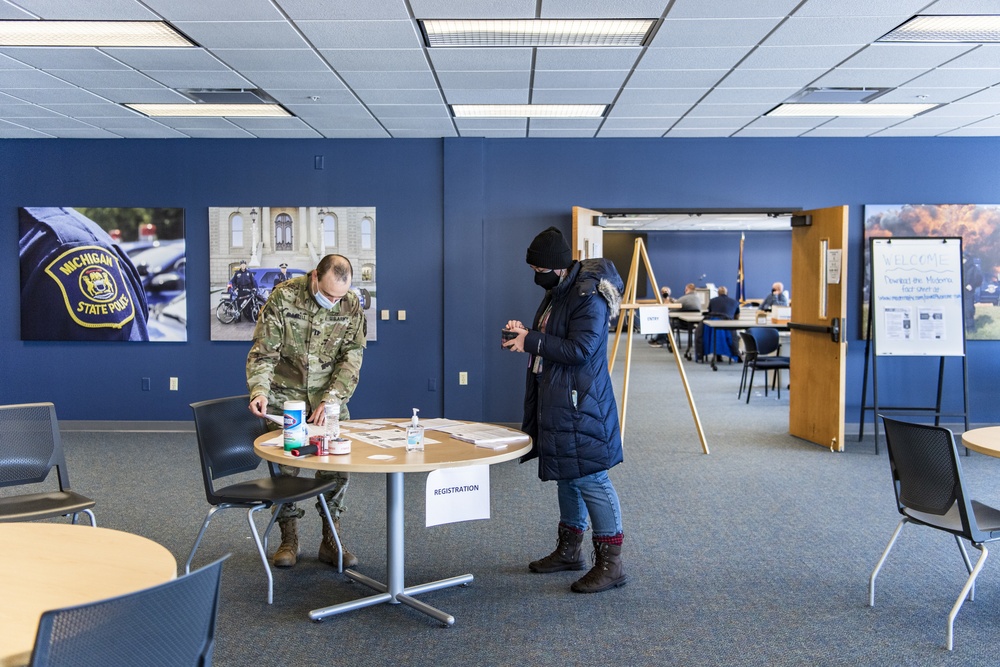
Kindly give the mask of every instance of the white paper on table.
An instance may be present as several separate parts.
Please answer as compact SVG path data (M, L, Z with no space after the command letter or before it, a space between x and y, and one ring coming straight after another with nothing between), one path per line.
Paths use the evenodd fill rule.
M490 518L490 481L488 464L453 468L448 468L431 471L428 475L426 486L426 527L448 523Z

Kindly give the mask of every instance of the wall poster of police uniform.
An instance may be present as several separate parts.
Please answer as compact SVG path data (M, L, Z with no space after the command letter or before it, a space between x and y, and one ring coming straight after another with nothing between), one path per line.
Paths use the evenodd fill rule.
M141 341L187 341L186 310L184 216L181 208L129 208L19 207L20 327L22 340Z
M257 315L273 289L283 281L304 275L313 270L323 256L333 253L346 256L353 266L352 290L357 294L367 322L367 340L377 340L376 271L376 207L317 206L257 206L209 207L211 340L252 340Z

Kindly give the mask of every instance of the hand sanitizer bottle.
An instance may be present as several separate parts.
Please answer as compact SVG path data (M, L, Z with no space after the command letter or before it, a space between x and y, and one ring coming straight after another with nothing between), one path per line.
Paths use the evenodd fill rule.
M424 448L423 439L424 427L419 424L417 413L420 411L416 408L413 408L413 415L410 424L406 430L406 452L417 451L423 452Z

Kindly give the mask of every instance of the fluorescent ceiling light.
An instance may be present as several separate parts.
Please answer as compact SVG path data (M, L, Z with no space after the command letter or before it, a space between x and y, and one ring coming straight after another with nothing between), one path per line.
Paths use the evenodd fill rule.
M557 47L642 46L650 30L655 23L655 19L525 19L519 20L421 20L429 47Z
M602 118L607 105L539 104L453 104L452 108L455 118Z
M281 106L276 104L199 104L191 103L169 104L153 104L131 103L125 106L147 116L156 117L288 117L292 115Z
M191 47L195 45L165 22L153 21L60 21L38 20L2 20L0 24L0 46L132 47Z
M881 42L969 42L973 43L992 42L1000 42L1000 15L976 15L948 16L940 15L938 16L916 16L890 32L876 41Z
M935 107L939 105L932 103L917 104L903 103L871 103L867 104L784 104L780 105L765 115L769 117L831 117L835 116L848 117L911 117Z

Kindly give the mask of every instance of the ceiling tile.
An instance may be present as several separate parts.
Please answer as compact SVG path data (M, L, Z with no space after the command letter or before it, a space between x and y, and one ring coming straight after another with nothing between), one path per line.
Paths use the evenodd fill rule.
M363 20L386 19L409 19L406 3L401 2L374 1L368 2L331 2L324 0L281 0L280 4L283 10L294 20Z
M437 83L429 71L366 72L349 71L342 74L348 85L355 90L374 89L438 89Z
M460 131L475 129L504 130L517 130L524 132L527 126L527 120L522 118L456 118L455 123Z
M770 18L756 19L668 19L663 22L650 47L697 47L708 44L718 47L723 46L755 46L779 23L779 19Z
M7 49L0 49L0 70L20 70L29 69L31 67L19 61L4 54Z
M0 125L0 139L26 139L55 138L53 135L46 133L10 125Z
M674 127L687 129L694 128L717 129L727 129L732 132L738 130L752 121L754 117L734 118L717 118L695 117L687 117L678 120Z
M299 49L308 47L301 36L286 20L273 21L226 21L178 22L173 25L201 46L210 49Z
M893 127L873 132L870 136L877 137L895 137L926 136L938 136L942 131L933 129L905 128L901 128Z
M69 87L71 84L38 70L28 69L26 70L0 70L0 90L7 91L20 88L50 88Z
M508 70L527 70L531 67L532 49L528 48L435 48L427 50L436 71L485 71Z
M654 69L637 69L629 79L628 86L636 88L711 88L727 74L729 70L713 69Z
M882 69L898 68L907 69L922 68L931 69L956 58L974 48L972 44L922 44L887 43L869 45L839 66L847 68Z
M620 94L617 102L629 104L693 104L699 101L705 94L705 90L700 88L675 88L667 89L645 88L636 88L629 85Z
M297 89L306 91L317 90L347 90L341 78L335 73L330 71L301 72L289 71L243 71L253 86L268 91L272 89L282 89L286 90Z
M832 68L858 50L858 46L854 45L798 46L771 46L765 45L756 49L739 65L740 69L776 69L793 67L800 68Z
M710 104L745 103L769 103L779 104L798 91L798 88L728 88L726 89L716 89L708 93L703 101Z
M685 114L691 107L687 104L626 104L618 101L614 106L609 113L609 117L620 118L678 118Z
M890 91L878 97L876 101L880 103L947 103L962 99L979 91L979 88L925 88L913 83Z
M135 70L126 69L113 71L65 70L48 70L55 76L72 84L86 88L161 88L160 83Z
M85 119L93 117L100 118L119 116L133 116L136 112L122 106L110 103L104 104L52 104L47 107L52 110L68 116Z
M246 49L217 49L213 52L224 62L238 71L279 72L306 72L329 71L328 67L315 52L307 49L268 50Z
M799 4L802 0L756 0L749 2L742 0L713 0L709 3L702 0L677 0L671 8L669 18L725 18L784 17Z
M694 47L648 48L640 61L638 66L643 69L723 69L728 70L737 64L752 47L717 47L705 45Z
M598 134L598 138L659 138L664 133L654 129L611 129L604 126Z
M529 104L529 95L526 88L518 88L516 89L448 89L444 91L447 104Z
M259 129L248 130L259 138L268 139L292 139L321 138L323 135L319 132L311 128L291 129L269 129L263 128Z
M145 70L147 75L167 87L181 89L233 89L255 87L249 80L230 70L224 71L185 71L169 70L165 71Z
M360 104L333 104L329 105L309 105L303 106L295 105L289 106L289 111L302 118L310 121L335 122L339 122L350 119L359 119L368 120L372 119L372 113Z
M996 104L1000 103L1000 87L984 90L962 99L961 104L981 104L985 103L992 104Z
M115 133L96 128L78 129L56 130L50 130L49 132L59 138L70 139L117 139L121 137Z
M635 64L636 60L642 52L642 48L539 48L536 55L535 70L630 70ZM432 54L438 49L431 49Z
M423 105L402 104L398 105L372 105L368 107L371 113L381 120L393 118L450 118L450 112L445 104Z
M427 61L422 49L325 49L320 51L331 66L338 71L384 71L417 70L427 68Z
M635 118L607 118L602 126L602 129L639 129L656 130L661 134L669 129L676 121L675 119Z
M314 46L319 49L328 49L345 48L351 49L382 48L422 48L422 40L411 20L385 20L381 21L301 21L296 23Z
M575 89L569 88L565 89L537 88L531 93L531 103L536 104L611 104L619 93L619 88L607 89L597 89L589 88Z
M416 18L420 19L515 18L535 18L536 0L467 0L457 3L453 0L410 0L410 5Z
M369 117L363 118L331 118L309 119L309 125L320 131L324 132L332 130L357 130L385 132L381 124L376 119Z
M11 103L6 101L0 102L0 116L4 119L13 119L43 117L51 117L61 115L51 110L32 104ZM0 119L0 123L4 122Z
M940 116L962 117L966 118L971 117L981 118L993 115L1000 111L995 103L976 103L968 102L964 99L958 102L950 104L926 112L921 116L942 115Z
M813 82L812 87L867 87L872 88L897 87L925 73L927 70L915 69L836 69Z
M315 106L332 105L349 105L357 103L357 97L341 85L340 89L330 89L316 88L287 90L268 87L267 92L271 97L288 108L307 108ZM314 100L313 97L319 98Z
M744 128L731 136L738 137L796 137L809 130L808 129L790 128L762 128L764 127L754 128Z
M990 87L1000 82L1000 68L994 70L980 69L937 69L926 73L908 83L908 86L924 88L948 88L952 87L983 88Z
M438 78L444 91L451 89L483 89L506 88L510 89L522 87L527 88L530 82L530 73L526 71L519 72L504 71L500 72L438 72Z
M326 137L331 138L390 138L391 136L387 131L380 127L379 128L354 130L350 129L342 129L320 130Z
M825 119L814 117L758 117L747 125L747 129L760 129L764 128L771 129L779 128L788 129L807 129L815 127L825 122Z
M677 128L668 132L666 138L680 138L697 137L701 138L708 137L729 137L731 133L724 129L720 129L710 130L702 128L694 129Z
M529 121L531 130L540 129L554 129L569 130L571 129L595 131L602 123L604 119L567 119L545 118L533 118Z
M172 48L107 48L101 50L107 55L120 61L126 65L137 69L162 71L167 70L183 71L188 70L213 71L229 71L228 66L223 63L204 49Z
M268 118L252 117L234 117L229 119L233 124L249 131L254 131L260 129L275 130L279 129L290 130L297 130L306 128L303 121L297 118L281 117Z
M877 132L880 130L871 130L864 128L832 128L825 125L805 132L800 136L805 137L842 137L840 138L852 137L867 136L873 132Z
M968 51L964 54L942 65L945 68L977 68L994 69L1000 61L1000 44L984 44L976 47Z
M7 47L2 50L3 54L32 67L47 70L124 70L128 67L94 48L72 48Z
M796 11L796 16L819 17L860 16L865 17L872 16L897 17L897 25L908 19L914 14L928 6L928 0L808 0L803 6ZM934 13L940 13L935 9Z
M780 26L767 40L765 44L771 46L845 45L850 44L865 45L877 39L901 23L896 16L880 17L868 16L846 17L840 16L813 18L793 16Z
M157 128L114 128L109 130L127 139L167 139L188 138L187 134L165 127Z
M389 104L393 103L404 104L432 104L444 101L442 94L438 89L401 90L393 89L379 90L375 88L358 91L359 96L365 104Z
M197 21L264 21L281 19L281 14L270 0L241 0L237 2L228 2L197 0L142 0L145 4L164 18L172 22Z
M16 4L24 10L40 18L54 20L154 20L159 18L134 0L87 0L83 2L68 2L64 0L16 0ZM9 18L29 18L29 16L13 16Z
M762 88L796 87L801 88L808 86L827 71L823 69L777 69L773 70L757 69L749 70L737 69L731 73L723 80L718 83L719 88Z
M392 138L408 139L435 139L443 137L454 137L458 136L457 132L452 128L444 128L410 129L395 129L390 131Z
M0 19L5 20L29 20L37 17L28 12L13 6L5 2L0 3Z
M193 138L222 139L241 139L254 138L254 135L241 128L231 126L227 128L208 129L194 128L188 128L182 129L183 133Z
M592 72L574 71L536 71L533 83L534 89L557 89L594 87L599 88L620 88L628 74L627 70L601 70Z
M660 16L668 4L667 0L545 0L541 3L541 18L656 18Z
M19 99L36 104L47 104L54 103L58 104L79 103L103 103L109 101L109 98L78 88L71 87L63 88L22 89L18 91Z
M688 115L694 117L715 117L738 116L759 116L769 111L773 108L774 104L769 102L754 104L715 104L703 102L692 108Z

